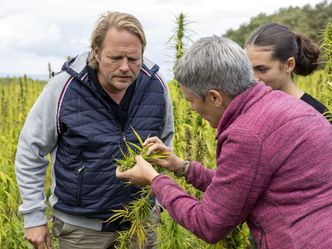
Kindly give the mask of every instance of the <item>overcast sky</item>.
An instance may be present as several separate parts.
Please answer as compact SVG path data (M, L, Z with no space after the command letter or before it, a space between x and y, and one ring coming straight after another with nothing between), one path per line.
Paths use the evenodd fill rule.
M231 28L235 29L244 23L248 23L252 17L260 13L272 14L282 7L297 6L301 7L306 4L315 5L323 0L233 0L226 1L218 0L111 0L58 0L54 1L46 0L0 0L0 75L48 75L47 63L50 62L54 71L60 70L66 56L74 56L89 49L89 38L96 21L101 13L108 10L126 12L135 15L141 22L146 34L148 43L144 55L160 65L162 74L168 79L171 77L172 59L174 51L170 50L167 42L175 27L174 20L177 15L182 12L186 14L191 22L190 28L194 33L190 36L194 40L198 38L214 34L221 35Z

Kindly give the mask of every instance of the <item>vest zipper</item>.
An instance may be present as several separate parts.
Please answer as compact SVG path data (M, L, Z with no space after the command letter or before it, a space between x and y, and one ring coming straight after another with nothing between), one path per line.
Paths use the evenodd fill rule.
M98 94L96 94L96 95L100 101L104 104L106 108L108 113L112 116L113 119L117 124L121 131L122 136L122 140L123 142L126 141L126 136L125 138L124 131L128 120L128 116L123 128L122 127L118 119L117 119L115 114L107 101L106 101ZM120 144L121 148L123 147L121 142ZM129 111L130 107L129 109L128 107L128 113ZM131 102L130 105L131 107Z
M83 166L79 168L77 172L78 176L78 181L77 185L78 183L77 196L77 206L80 207L81 205L81 192L83 175L85 167L84 164Z

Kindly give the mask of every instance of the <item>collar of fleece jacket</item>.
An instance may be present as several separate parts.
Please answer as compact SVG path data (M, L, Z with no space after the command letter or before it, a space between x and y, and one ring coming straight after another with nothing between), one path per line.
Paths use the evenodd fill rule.
M272 90L270 87L266 86L263 83L259 82L258 83L248 89L233 99L226 109L219 123L217 130L216 138L225 130L243 113L244 113L253 105L265 95L270 93Z

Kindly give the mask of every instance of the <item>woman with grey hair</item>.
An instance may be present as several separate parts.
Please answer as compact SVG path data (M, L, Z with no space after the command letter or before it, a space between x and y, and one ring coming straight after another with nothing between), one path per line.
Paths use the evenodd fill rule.
M207 169L198 162L185 160L178 157L157 137L148 138L144 144L148 149L148 153L159 151L168 153L167 158L153 161L173 173L178 177L185 176L186 182L204 192L203 198L198 199L188 194L170 177L159 173L146 161L140 156L136 157L137 164L133 168L123 172L117 169L116 176L133 184L144 185L149 184L162 206L166 208L175 221L209 243L215 243L225 238L230 231L243 222L247 222L259 248L322 248L332 248L332 180L332 140L332 130L328 121L307 104L280 91L273 91L266 84L254 82L250 63L244 52L237 44L226 38L214 36L201 39L194 43L181 59L176 67L175 76L179 83L185 98L191 103L191 107L210 123L212 127L217 128L216 170Z

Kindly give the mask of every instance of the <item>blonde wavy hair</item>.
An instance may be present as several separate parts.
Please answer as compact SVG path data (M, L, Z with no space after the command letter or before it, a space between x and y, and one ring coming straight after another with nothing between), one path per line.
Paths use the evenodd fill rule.
M91 52L88 61L89 66L95 69L98 69L99 65L93 54L93 50L96 48L102 50L103 46L103 42L105 38L107 31L111 28L116 28L120 30L125 30L135 35L140 39L142 46L142 54L143 54L146 43L145 33L144 32L141 23L133 15L125 13L117 12L109 12L109 11L101 15L97 22L94 30L91 36Z

